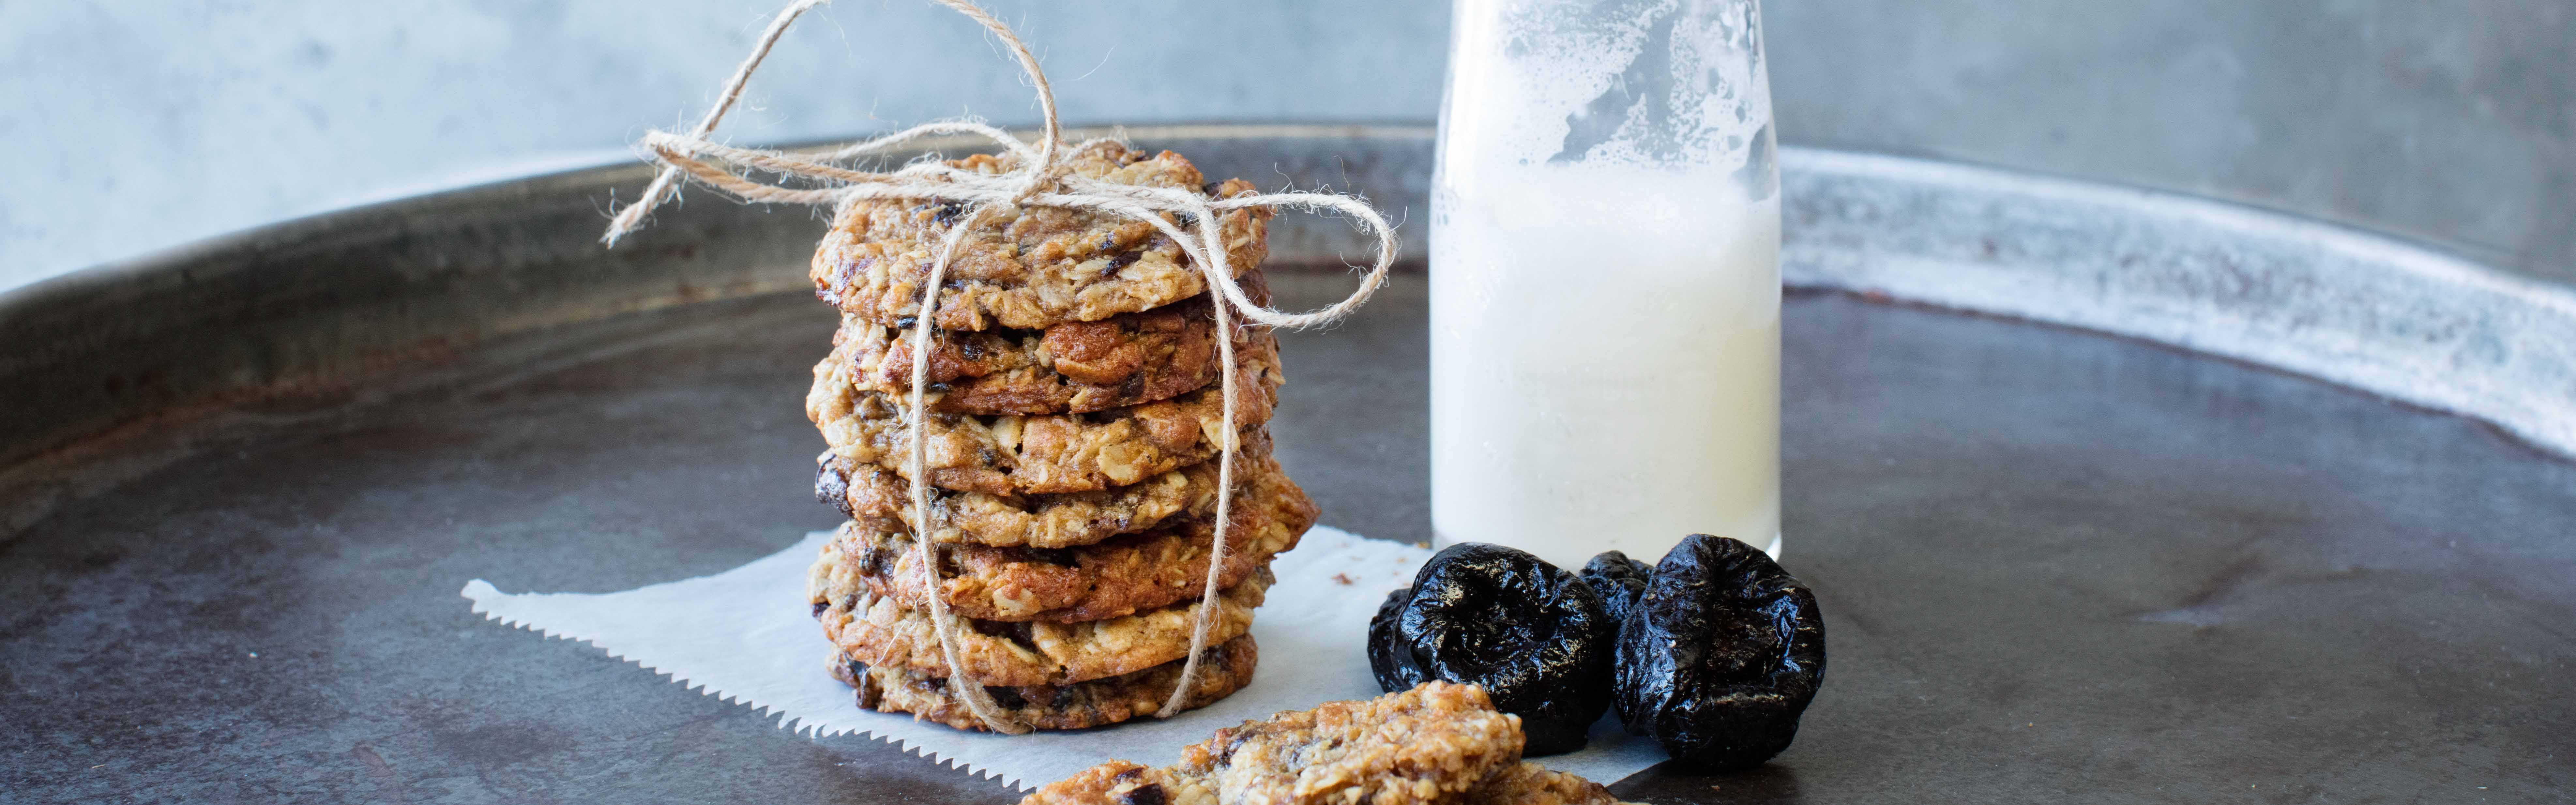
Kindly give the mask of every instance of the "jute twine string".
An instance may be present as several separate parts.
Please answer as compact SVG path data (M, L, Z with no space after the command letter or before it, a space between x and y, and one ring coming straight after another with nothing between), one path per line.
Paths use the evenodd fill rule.
M930 526L925 415L929 347L941 287L953 254L969 233L997 208L1032 206L1098 211L1146 222L1177 244L1203 273L1218 326L1223 428L1217 504L1208 568L1194 617L1191 641L1179 681L1156 715L1169 718L1185 703L1207 645L1227 551L1236 455L1240 448L1235 351L1236 317L1272 327L1296 328L1338 320L1366 301L1382 284L1397 251L1393 228L1375 210L1357 199L1325 193L1250 194L1212 201L1188 190L1115 184L1072 175L1059 162L1061 129L1050 85L1030 50L1007 26L967 0L931 0L975 20L1005 43L1033 84L1044 118L1043 134L1034 148L1005 132L971 120L928 123L816 155L734 148L707 140L772 47L797 17L828 0L799 0L781 11L728 81L715 105L688 135L649 131L640 142L647 158L664 166L638 201L617 212L602 240L610 246L639 227L654 208L675 196L681 179L691 180L753 202L844 205L869 198L958 202L970 207L943 237L929 269L912 332L912 362L906 419L908 484L915 523L926 532ZM1234 278L1217 214L1256 207L1346 213L1377 240L1378 256L1349 297L1305 313L1288 313L1253 304ZM889 172L858 171L835 163L886 150L923 136L969 134L991 140L1016 158L1017 166L1004 174L981 174L926 160ZM987 728L1006 734L1026 733L1030 728L1006 716L962 663L931 540L927 533L915 535L916 559L925 570L933 631L951 675L949 686ZM791 188L745 178L728 166L831 183L819 188ZM1176 226L1166 212L1187 223Z

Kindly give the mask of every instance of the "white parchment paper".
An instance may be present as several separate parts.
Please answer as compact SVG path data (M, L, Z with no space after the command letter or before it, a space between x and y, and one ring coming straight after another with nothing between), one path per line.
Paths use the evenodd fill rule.
M1029 789L1115 758L1162 766L1177 760L1182 747L1242 721L1333 700L1370 698L1381 694L1369 671L1363 644L1368 620L1388 591L1405 584L1431 552L1411 545L1363 538L1329 527L1316 527L1272 565L1279 581L1269 590L1253 627L1261 658L1252 684L1214 705L1164 720L1145 719L1094 730L1003 736L965 731L857 707L853 691L827 674L831 647L809 614L806 575L828 533L815 533L780 552L722 573L607 594L503 593L479 578L461 590L476 611L502 623L590 644L693 689L778 716L781 726L819 737L854 732L895 743L923 757ZM1607 718L1595 727L1589 748L1538 761L1608 784L1664 759L1650 740L1626 736Z

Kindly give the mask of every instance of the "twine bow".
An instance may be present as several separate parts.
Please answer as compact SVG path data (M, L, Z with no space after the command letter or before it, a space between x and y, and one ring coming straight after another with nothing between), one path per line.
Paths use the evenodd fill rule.
M1211 201L1190 190L1123 185L1072 175L1059 162L1061 129L1050 85L1030 50L1007 26L967 0L931 0L975 20L1006 44L1034 85L1044 119L1043 134L1034 148L1000 129L970 121L934 122L848 145L818 156L728 147L706 139L737 100L749 78L789 26L805 12L830 0L797 0L778 15L725 85L716 104L688 135L649 131L640 142L648 159L664 166L639 200L617 212L602 240L610 246L639 227L654 208L674 197L684 177L747 201L836 205L869 198L960 202L970 207L945 235L930 266L914 327L907 427L910 501L918 528L930 525L924 414L930 339L940 291L955 248L991 210L1002 205L1054 207L1105 212L1148 223L1180 246L1204 275L1219 332L1224 437L1220 447L1219 486L1209 563L1182 674L1156 717L1175 715L1186 701L1207 643L1228 545L1235 459L1239 448L1234 317L1274 327L1294 328L1340 320L1382 286L1397 250L1393 229L1376 211L1357 199L1332 194L1295 192L1245 195ZM1234 279L1216 214L1256 206L1346 213L1377 239L1378 257L1349 296L1333 305L1302 313L1286 313L1254 304ZM885 173L850 170L835 163L879 152L920 137L964 133L986 138L1017 157L1017 167L996 176L926 161ZM916 534L917 561L925 570L933 631L951 675L949 687L990 730L1021 734L1030 728L1002 714L983 686L965 675L928 534ZM748 179L723 165L832 183L820 188L792 188ZM1174 213L1189 225L1177 226L1161 213Z

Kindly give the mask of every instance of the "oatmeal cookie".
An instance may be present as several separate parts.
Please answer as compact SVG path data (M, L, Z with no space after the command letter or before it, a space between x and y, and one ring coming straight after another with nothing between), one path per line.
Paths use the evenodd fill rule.
M1010 547L1061 548L1092 544L1122 534L1151 530L1171 518L1204 515L1213 508L1220 479L1217 462L1206 462L1163 473L1136 484L1084 492L1011 496L949 490L934 486L927 489L934 541ZM919 532L906 481L889 471L827 452L818 457L816 497L854 520L899 520L907 530ZM1237 484L1257 462L1255 449L1266 453L1266 439L1237 455Z
M985 688L1009 718L1040 730L1072 730L1112 724L1156 713L1169 695L1186 663L1176 660L1132 673L1056 686ZM905 713L958 729L983 730L984 723L946 691L948 680L911 671L870 667L843 654L836 656L831 670L835 678L856 688L859 706L880 712ZM1254 638L1247 634L1206 649L1183 709L1195 709L1220 700L1250 682L1259 656Z
M1524 741L1516 716L1497 712L1481 687L1434 682L1373 700L1329 702L1309 711L1292 711L1218 731L1211 739L1185 748L1177 771L1211 777L1229 801L1292 802L1366 802L1383 805L1450 801L1496 772L1519 763Z
M1020 805L1128 805L1145 802L1160 802L1169 805L1218 805L1222 802L1263 802L1256 799L1223 799L1214 778L1165 768L1151 768L1124 760L1105 763L1043 788L1023 799ZM1454 805L1625 805L1601 785L1571 773L1551 770L1537 763L1523 762L1497 772L1464 793L1445 801ZM1344 801L1326 796L1323 801L1337 804Z
M1214 738L1185 750L1182 763L1157 769L1126 761L1111 761L1042 788L1022 800L1021 805L1128 805L1143 802L1189 805L1228 803L1287 803L1323 805L1426 803L1466 805L1618 805L1606 789L1583 778L1519 760L1522 739L1516 718L1492 711L1490 701L1478 687L1435 682L1374 700L1328 703L1311 711L1282 713L1269 719L1219 731Z
M1174 519L1212 516L1220 483L1219 462L1209 461L1166 472L1136 484L1086 492L1011 496L928 488L934 542L969 543L999 547L1064 548L1094 544L1118 535L1152 530ZM871 464L861 464L828 452L819 457L816 497L854 520L899 520L905 528L918 534L907 483L897 475ZM1236 500L1241 501L1269 477L1285 477L1271 453L1267 432L1259 432L1237 454L1235 466Z
M1192 601L1103 620L1076 623L1004 622L959 618L955 635L966 675L983 684L1014 687L1051 686L1130 673L1186 656L1199 601ZM906 608L899 601L875 594L834 553L838 540L826 543L826 556L813 567L809 589L827 637L852 658L872 666L915 671L931 676L952 677L926 611ZM1210 624L1210 643L1223 642L1245 633L1273 578L1265 567L1241 583L1221 591Z
M1204 276L1177 244L1152 225L1111 212L999 204L962 240L941 284L935 325L944 329L978 331L999 327L1035 329L1073 321L1093 321L1167 305L1206 291ZM887 199L854 201L841 205L809 268L819 298L867 321L904 328L916 314L936 248L968 209L962 202ZM1150 155L1113 142L1096 142L1064 154L1061 159L1072 174L1111 183L1183 190L1215 200L1258 190L1240 179L1210 184L1188 160L1168 151ZM1217 222L1229 269L1238 275L1259 265L1266 256L1267 227L1273 213L1264 207L1219 212ZM954 169L999 175L1017 166L1016 156L978 155L946 163ZM1162 213L1187 231L1191 222Z
M1026 415L1091 412L1167 399L1215 383L1221 356L1211 302L1205 293L1177 304L1093 322L1071 322L1038 330L934 331L928 372L932 410L950 413ZM851 380L860 390L899 395L909 392L912 367L911 332L848 316L835 335L834 359L849 367ZM1275 364L1276 338L1266 327L1243 325L1235 329L1237 354L1260 353L1263 361ZM1256 303L1267 304L1268 295L1261 271L1246 273L1243 286Z
M1185 774L1168 767L1158 768L1123 760L1113 760L1085 770L1069 778L1043 786L1022 799L1018 805L1129 805L1133 803L1162 803L1166 805L1219 805L1221 801L1214 781L1203 775Z
M924 418L930 484L949 489L1007 495L1077 492L1129 485L1215 457L1226 434L1222 386L1213 384L1166 400L1088 413L1034 416L954 414L931 411ZM817 366L806 409L835 455L903 474L909 447L904 396L864 391L851 384L847 365L829 358ZM1238 353L1236 438L1249 445L1272 413L1278 387L1285 383L1274 353Z
M941 547L943 600L960 617L999 621L1084 622L1120 616L1196 598L1205 583L1214 518L1181 521L1159 529L1078 548L1044 549L957 545ZM1317 513L1310 499L1283 475L1271 474L1251 485L1233 507L1227 532L1228 552L1218 582L1221 588L1241 583L1278 553L1294 547ZM867 589L914 609L927 608L926 583L911 534L887 521L850 521L835 536L837 555L828 550L825 557L845 563Z
M1624 805L1602 785L1575 774L1548 769L1537 763L1523 762L1498 772L1467 792L1461 805Z

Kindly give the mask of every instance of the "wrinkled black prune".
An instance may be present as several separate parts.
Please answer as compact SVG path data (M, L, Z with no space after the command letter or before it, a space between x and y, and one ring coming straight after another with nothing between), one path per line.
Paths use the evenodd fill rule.
M1801 715L1816 693L1825 672L1825 634L1813 593L1759 549L1732 539L1692 534L1659 562L1617 639L1615 703L1629 733L1655 737L1672 757L1716 770L1750 769L1783 751L1793 742Z
M1406 652L1394 625L1412 596L1413 588L1409 586L1391 590L1371 620L1367 641L1367 651L1373 675L1386 693L1407 690L1428 680L1419 667L1408 663L1397 663L1395 657Z
M1586 744L1588 728L1608 709L1616 624L1609 620L1598 593L1574 575L1520 550L1469 542L1441 551L1420 568L1410 588L1392 593L1371 622L1369 648L1372 669L1383 689L1393 693L1430 680L1482 684L1498 709L1521 716L1529 756L1570 752Z
M1578 574L1602 596L1610 619L1615 624L1623 624L1636 601L1642 593L1653 570L1652 566L1628 557L1622 552L1614 550L1602 553L1592 558Z

